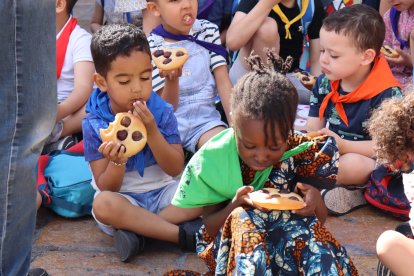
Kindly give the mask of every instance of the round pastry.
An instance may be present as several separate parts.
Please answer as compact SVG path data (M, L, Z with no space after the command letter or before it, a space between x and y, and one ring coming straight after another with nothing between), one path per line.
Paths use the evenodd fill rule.
M296 69L293 74L308 90L312 90L315 83L317 79L316 77L312 75L305 71L302 71L298 69Z
M107 142L112 141L116 143L120 143L124 149L124 156L129 157L134 155L143 149L146 143L147 139L147 132L145 127L141 120L135 116L127 112L125 112L116 114L114 121L109 124L108 128L104 129L100 129L100 135L103 142Z
M293 210L302 209L304 206L304 202L303 198L299 195L295 193L291 192L282 192L277 189L273 188L265 188L248 194L250 198L254 204L260 207L268 209L283 210Z
M188 57L188 53L186 49L184 48L180 48L168 49L167 48L163 49L155 50L152 54L153 59L156 66L161 69L167 71L176 69L182 66L186 61Z
M399 57L399 53L395 50L389 46L387 45L383 45L380 50L383 55L388 57L395 58Z

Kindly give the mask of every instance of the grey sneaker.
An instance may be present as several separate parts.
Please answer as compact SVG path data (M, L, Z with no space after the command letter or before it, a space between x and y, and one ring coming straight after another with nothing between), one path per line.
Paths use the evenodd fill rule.
M339 186L329 190L323 190L321 194L323 200L330 214L338 216L344 215L354 210L362 207L368 204L363 195L364 189L358 187L354 189L350 189L343 187Z
M126 230L117 230L114 235L114 246L117 251L120 258L122 262L128 262L131 258L135 256L139 253L143 251L146 241L144 237L142 236Z

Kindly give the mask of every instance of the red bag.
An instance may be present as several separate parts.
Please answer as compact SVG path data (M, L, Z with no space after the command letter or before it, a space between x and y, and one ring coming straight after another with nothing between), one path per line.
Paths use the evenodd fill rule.
M406 197L404 191L402 174L391 170L388 166L381 165L375 168L371 175L371 176L364 194L365 199L372 205L380 209L386 213L390 214L399 219L404 220L408 220L411 207L410 203Z

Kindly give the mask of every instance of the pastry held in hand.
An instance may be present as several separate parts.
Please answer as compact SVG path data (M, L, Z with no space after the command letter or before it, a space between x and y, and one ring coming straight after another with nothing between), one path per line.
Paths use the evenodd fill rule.
M116 114L114 121L109 124L108 128L104 129L100 129L100 135L103 142L107 142L112 141L116 143L121 143L122 147L125 151L124 156L129 157L133 156L143 149L147 141L147 132L145 127L141 120L135 116L127 112L125 112Z
M316 77L312 75L305 71L302 71L297 69L297 70L294 71L294 75L308 90L312 90L315 83L317 79Z
M184 48L176 48L170 49L164 48L166 49L161 49L155 50L152 54L153 59L156 66L161 69L166 71L173 70L179 68L185 63L188 58L188 53L186 49Z
M261 190L256 191L248 194L250 198L256 206L268 209L281 210L296 210L304 208L304 202L303 198L299 195L295 193L291 192L287 193L282 192L277 189L273 188L264 188Z
M381 47L381 50L380 50L383 55L388 57L395 58L399 57L399 53L395 50L389 46L387 45L385 45Z

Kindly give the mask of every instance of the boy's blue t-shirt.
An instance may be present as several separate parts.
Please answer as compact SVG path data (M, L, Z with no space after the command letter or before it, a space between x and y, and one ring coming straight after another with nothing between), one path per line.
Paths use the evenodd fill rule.
M161 98L154 92L153 92L150 98L147 102L147 105L152 114L157 114L154 118L156 121L157 126L163 136L169 144L181 144L180 134L179 136L177 121L173 111L173 107ZM105 158L98 150L98 149L102 142L99 131L101 128L106 129L111 121L106 120L94 114L89 113L83 120L82 123L83 136L85 153L85 158L88 162ZM156 161L151 150L147 144L143 150L136 155L128 159L126 166L126 171L130 171L137 169L138 155L143 158L143 168L137 170L142 175L140 171L149 166L156 164ZM93 93L97 93L96 89ZM153 110L155 108L158 110Z
M403 95L399 87L393 87L385 90L376 96L368 100L364 100L354 103L342 103L348 119L348 126L341 120L335 107L331 100L329 101L324 114L324 117L329 125L329 129L337 134L342 138L355 141L366 140L372 140L367 130L367 120L370 118L372 110L376 109L386 99L394 97L400 97ZM319 117L319 112L320 106L326 96L331 90L330 82L326 76L323 73L317 80L310 96L310 104L309 117ZM346 95L348 93L339 88L338 92L342 95Z

